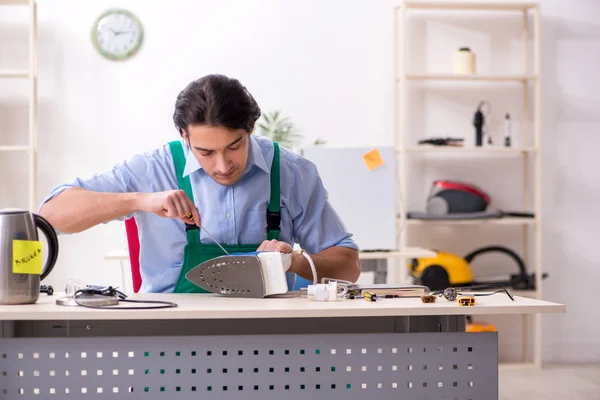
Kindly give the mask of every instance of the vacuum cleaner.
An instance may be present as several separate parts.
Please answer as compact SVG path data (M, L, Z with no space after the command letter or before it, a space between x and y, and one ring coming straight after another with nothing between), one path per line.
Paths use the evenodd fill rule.
M407 212L407 218L412 219L438 220L482 219L509 217L534 218L534 214L525 212L506 211L494 210L488 210L491 200L489 195L479 188L474 185L458 181L446 180L437 180L432 183L427 200L425 212Z
M535 290L535 274L527 274L525 264L521 257L509 248L501 246L487 246L475 250L463 257L449 252L434 250L437 256L433 257L412 259L408 266L413 283L429 287L432 291L441 290L451 287L464 287L480 285L498 285L518 290ZM470 264L477 256L491 253L499 253L507 255L513 260L517 268L517 273L513 274L506 280L486 281L475 281ZM548 274L544 273L542 279L546 278Z

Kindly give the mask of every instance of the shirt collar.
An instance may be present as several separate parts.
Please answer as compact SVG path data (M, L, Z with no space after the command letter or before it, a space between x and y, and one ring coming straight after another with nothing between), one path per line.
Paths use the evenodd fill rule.
M268 173L269 172L269 168L264 157L262 150L259 144L256 140L253 134L249 135L250 142L250 146L248 159L244 173L246 173L251 169L254 164L259 168Z
M269 173L269 169L260 146L251 134L249 136L250 144L249 153L247 163L244 171L244 175L246 173L255 165L264 171ZM197 171L202 169L200 164L183 138L181 140L184 150L186 158L186 162L183 174L183 178Z
M186 162L183 174L183 178L202 168L198 161L189 147L183 138L181 140L184 150L186 158Z

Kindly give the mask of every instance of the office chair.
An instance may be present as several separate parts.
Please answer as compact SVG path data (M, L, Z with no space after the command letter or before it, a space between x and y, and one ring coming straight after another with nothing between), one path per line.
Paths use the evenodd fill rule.
M133 217L126 220L125 221L126 234L127 238L129 254L132 276L132 280L134 293L138 293L142 282L140 271L139 256L140 246L137 223Z

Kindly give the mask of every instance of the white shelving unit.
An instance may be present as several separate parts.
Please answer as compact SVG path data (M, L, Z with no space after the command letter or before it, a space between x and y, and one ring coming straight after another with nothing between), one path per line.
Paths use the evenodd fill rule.
M531 147L511 148L497 147L484 147L480 148L464 147L461 148L424 146L414 147L403 147L404 152L436 153L455 153L464 155L469 153L473 154L486 155L518 155L522 153L533 153L537 152L537 148Z
M394 8L394 124L394 145L397 150L396 170L398 175L396 193L399 220L398 249L401 253L407 247L419 246L428 247L423 243L409 243L411 227L455 229L458 234L463 226L479 226L493 229L499 226L514 225L516 229L522 228L523 240L521 254L528 268L528 273L536 272L535 282L536 290L514 291L518 295L542 299L541 182L541 164L539 151L541 144L540 109L540 9L538 3L481 2L427 2L407 1ZM506 83L521 85L523 102L521 135L524 139L520 147L450 147L416 146L409 140L422 132L407 132L407 105L410 101L407 86L414 82L434 82L447 81L452 83L455 90L460 90L462 84L472 87L483 82L492 82L495 86L486 86L486 91L493 91L495 87ZM535 218L515 218L480 220L439 221L407 219L407 204L412 192L407 180L411 173L407 157L435 157L439 163L447 155L454 156L453 163L457 161L457 154L472 164L483 163L488 159L511 157L523 167L523 209L534 213ZM477 13L485 15L496 12L522 18L522 72L513 74L491 74L455 75L451 73L422 73L410 70L408 61L410 56L406 51L411 38L407 24L413 10L418 10L422 15L426 13L451 12L454 17L465 11L469 13L467 18L478 18ZM529 319L523 318L523 364L541 367L541 315L535 315L533 338L534 345L532 359L529 361ZM407 260L402 260L397 280L403 281L408 277ZM530 252L530 236L533 236L533 261ZM529 50L529 41L533 41L533 55ZM529 103L532 99L533 106L531 111ZM531 55L533 64L528 60Z
M4 145L0 142L0 157L2 157L2 153L11 152L26 152L28 156L28 202L27 206L30 211L37 211L37 158L38 138L37 134L38 130L37 114L38 108L38 89L37 36L37 3L33 0L0 0L0 10L5 7L28 7L28 50L29 60L28 69L24 70L4 70L0 69L0 79L24 79L28 80L29 109L28 124L28 145Z
M404 77L405 80L437 81L441 81L445 80L450 81L475 81L518 82L522 82L535 79L535 77L531 75L462 75L440 74L406 74ZM398 81L402 80L398 77Z

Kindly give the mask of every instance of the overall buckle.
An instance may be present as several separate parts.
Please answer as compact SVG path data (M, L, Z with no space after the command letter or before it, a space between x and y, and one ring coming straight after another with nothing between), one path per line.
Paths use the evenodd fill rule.
M271 231L272 230L280 230L281 215L280 212L275 212L267 211L267 230Z

